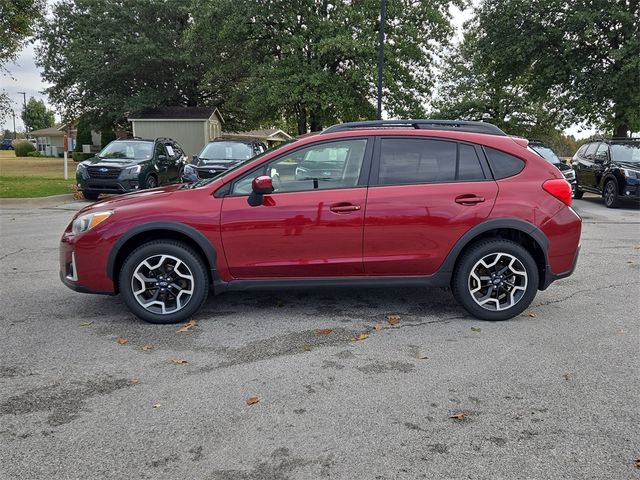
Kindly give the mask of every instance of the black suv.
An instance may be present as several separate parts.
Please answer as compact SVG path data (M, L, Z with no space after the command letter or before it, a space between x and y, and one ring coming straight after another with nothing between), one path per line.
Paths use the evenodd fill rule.
M264 143L254 139L229 139L219 138L211 141L205 145L200 153L193 157L192 163L185 167L184 177L185 181L191 182L195 182L201 179L216 177L227 170L256 156L266 151L267 147Z
M561 172L567 181L571 184L573 195L575 195L576 181L575 173L572 168L561 160L553 150L553 149L540 140L529 140L529 147L546 160L558 168Z
M95 200L102 193L122 193L152 188L162 185L180 182L187 159L182 148L174 140L167 138L158 138L154 140L147 140L135 138L112 141L100 152L96 156L78 164L76 171L76 178L78 190L82 192L86 199Z
M595 140L585 144L577 151L572 160L572 165L576 173L577 184L574 198L581 198L584 192L596 193L603 196L605 207L612 208L619 206L622 200L640 200L640 138L621 138L619 139L611 139Z
M4 139L0 141L0 150L13 150L14 148L12 144L12 140L10 139Z

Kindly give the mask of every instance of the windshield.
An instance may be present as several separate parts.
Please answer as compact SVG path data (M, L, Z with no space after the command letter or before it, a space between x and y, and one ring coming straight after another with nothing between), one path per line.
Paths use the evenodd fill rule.
M612 156L614 161L620 162L635 163L640 163L640 143L622 143L620 144L611 144L611 150Z
M545 159L551 163L555 164L556 163L563 163L559 157L555 153L551 148L545 146L537 145L530 145L533 150Z
M239 142L213 142L206 145L198 157L200 160L245 160L250 159L253 155L253 150L250 145Z
M151 142L131 141L115 141L107 145L98 155L99 157L104 158L140 159L150 159L152 156L152 151L153 145Z

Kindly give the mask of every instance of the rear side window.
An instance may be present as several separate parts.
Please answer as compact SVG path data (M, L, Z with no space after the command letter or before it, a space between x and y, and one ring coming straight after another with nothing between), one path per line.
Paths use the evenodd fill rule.
M524 161L511 155L485 146L485 150L490 167L496 180L513 176L521 172L525 165Z
M382 138L381 143L379 177L378 183L382 185L433 183L480 180L486 179L474 148L468 145L460 145L460 151L458 155L458 144L454 142L428 139Z

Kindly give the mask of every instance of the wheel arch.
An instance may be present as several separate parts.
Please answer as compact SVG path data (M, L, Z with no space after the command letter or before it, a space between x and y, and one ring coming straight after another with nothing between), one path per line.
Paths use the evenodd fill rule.
M177 222L150 222L136 227L128 231L116 241L110 252L107 263L107 276L113 281L115 293L119 293L118 279L121 267L129 254L138 247L151 240L167 239L180 241L188 245L198 253L206 264L210 285L215 277L217 252L206 236L191 226Z
M453 273L462 255L474 244L479 241L490 238L502 238L511 240L524 246L532 255L538 268L539 278L538 289L543 290L548 286L549 264L547 255L549 242L545 234L534 225L523 220L512 218L503 218L486 221L474 227L465 233L458 241L447 256L440 270L444 274L448 276L448 284L452 281Z

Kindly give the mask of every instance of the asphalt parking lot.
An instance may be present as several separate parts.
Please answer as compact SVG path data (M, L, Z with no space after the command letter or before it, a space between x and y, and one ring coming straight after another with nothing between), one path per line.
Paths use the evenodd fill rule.
M79 204L39 209L0 210L1 307L0 322L0 479L164 478L245 480L250 479L510 479L639 478L640 436L640 209L632 206L608 211L596 197L585 196L574 205L584 219L581 257L575 274L539 293L527 313L506 323L481 322L467 316L446 291L411 289L340 289L227 294L210 298L192 330L177 333L179 326L148 325L131 316L119 298L84 295L67 290L58 279L58 239ZM400 315L400 322L390 326L387 315ZM251 406L245 401L254 395L260 400ZM463 420L449 417L463 412ZM364 332L369 338L353 340Z

